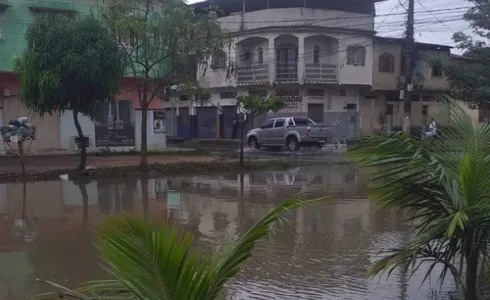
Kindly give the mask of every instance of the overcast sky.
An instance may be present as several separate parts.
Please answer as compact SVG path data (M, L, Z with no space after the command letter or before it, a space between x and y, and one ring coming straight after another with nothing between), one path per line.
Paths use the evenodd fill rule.
M471 33L467 22L462 20L462 16L469 6L468 2L464 0L415 0L415 9L416 13L415 18L416 22L415 29L415 39L420 42L450 45L453 46L454 44L451 38L454 32L463 31L467 33ZM387 0L377 4L376 9L377 14L376 23L376 29L379 35L395 37L402 37L404 34L404 29L406 17L406 9L408 0ZM199 0L189 0L188 3L192 3L199 2ZM460 53L460 50L454 49L453 52Z

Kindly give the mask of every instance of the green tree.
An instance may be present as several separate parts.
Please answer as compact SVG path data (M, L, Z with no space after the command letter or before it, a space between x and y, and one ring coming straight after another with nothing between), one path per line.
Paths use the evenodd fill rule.
M229 245L219 249L210 262L202 258L207 256L192 249L193 240L191 234L183 234L174 227L164 223L160 228L155 228L150 222L128 217L124 218L114 217L107 218L95 231L95 246L110 272L115 276L115 280L109 280L84 284L80 290L76 291L67 289L52 283L57 288L63 289L65 298L70 299L89 300L101 299L190 300L209 300L216 299L223 291L225 284L235 275L239 272L244 262L252 256L252 252L257 242L271 233L272 224L282 220L284 214L300 206L303 206L311 202L290 199L275 207L248 231ZM41 295L44 300L47 295Z
M462 32L458 32L453 35L453 39L457 44L458 48L465 51L463 56L471 60L461 63L453 63L448 65L445 71L453 93L455 97L479 105L488 106L490 97L490 49L486 48L490 35L490 7L487 0L466 0L473 5L463 16L464 20L468 21L478 39L475 39L468 35Z
M242 113L238 115L244 115L244 118L240 117L239 116L239 120L235 120L240 124L240 165L243 169L244 163L244 128L245 120L252 122L254 118L264 113L272 112L276 112L283 108L286 104L280 98L275 96L263 97L259 95L248 94L246 95L238 96L236 100L237 109Z
M100 15L105 24L112 30L121 49L123 50L128 67L128 76L137 79L138 83L136 89L142 113L141 128L141 160L140 165L143 171L147 171L147 112L151 102L158 98L162 100L166 86L177 78L188 77L195 78L196 63L201 62L206 62L211 55L223 47L227 40L227 36L222 30L216 19L216 14L211 10L205 13L197 13L190 7L180 0L106 0L101 2L100 9Z
M121 53L109 33L102 24L91 16L67 16L59 14L47 14L30 25L25 36L27 46L21 57L16 61L15 70L18 74L21 88L20 93L21 99L27 106L40 115L59 113L71 109L81 148L79 170L85 169L87 157L87 153L84 134L78 118L80 113L93 119L98 102L110 100L118 90L119 81L124 71L124 66Z
M434 271L433 266L439 263L443 268L439 278L442 282L449 273L463 286L466 300L477 300L477 282L484 265L488 263L490 236L490 158L490 125L484 124L472 125L470 117L455 104L451 108L451 127L442 128L438 138L418 139L402 134L397 134L391 137L374 136L363 139L360 144L350 150L350 154L356 159L359 166L371 169L373 190L370 197L379 202L383 208L397 208L403 211L414 225L414 236L405 247L390 250L388 255L374 263L368 271L369 275L375 275L384 271L390 272L400 266L405 272L417 270L422 262L428 265L425 280Z

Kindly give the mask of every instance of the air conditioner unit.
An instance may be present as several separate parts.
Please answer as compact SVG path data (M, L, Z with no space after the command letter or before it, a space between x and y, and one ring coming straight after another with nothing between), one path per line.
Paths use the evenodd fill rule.
M251 53L251 52L247 50L243 50L240 56L241 61L242 60L247 60L251 59L252 54Z
M3 96L6 97L10 97L11 95L11 91L8 89L3 89Z

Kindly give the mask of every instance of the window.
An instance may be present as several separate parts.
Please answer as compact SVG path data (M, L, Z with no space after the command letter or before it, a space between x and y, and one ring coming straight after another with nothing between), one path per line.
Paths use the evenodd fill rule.
M320 62L320 47L317 45L314 46L313 55L313 63L317 64L318 63Z
M263 64L263 48L261 47L259 47L257 53L258 51L257 56L258 57L257 60L258 64Z
M348 46L347 49L347 65L361 66L365 66L366 51L365 47L356 45L354 46Z
M276 119L274 126L274 128L279 128L283 127L285 123L285 119Z
M307 92L307 96L318 97L323 97L324 95L324 90L322 89L308 89Z
M384 53L380 55L379 60L379 66L378 71L381 73L394 73L394 56L388 53Z
M423 105L422 108L422 115L423 117L427 117L428 113L428 105Z
M342 89L341 89L339 93L341 94L339 95L343 97L346 96L346 90Z
M274 120L269 120L267 121L263 124L262 124L261 128L264 129L268 128L272 128L274 123Z
M346 106L346 110L357 110L357 105L354 103L348 103Z
M442 72L443 74L442 67L442 66L438 64L432 66L432 77L442 77Z
M220 99L235 99L237 97L237 93L235 92L221 92L220 95Z
M293 118L296 126L306 126L315 125L315 124L311 119L304 117L295 117Z
M214 54L213 53L211 67L214 69L226 68L226 54L224 51L220 51Z

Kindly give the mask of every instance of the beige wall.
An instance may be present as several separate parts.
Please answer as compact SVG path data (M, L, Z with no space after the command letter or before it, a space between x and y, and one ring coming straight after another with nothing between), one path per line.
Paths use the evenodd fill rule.
M30 123L36 126L36 140L34 140L30 148L31 150L52 149L58 149L60 145L59 140L59 117L56 113L52 116L48 115L41 117L23 105L20 99L16 96L11 96L13 97L4 98L3 103L3 119L6 125L11 120L20 117L27 117Z
M375 43L374 49L373 66L373 90L397 90L398 83L400 74L401 60L401 52L402 50L400 45L388 44L379 44ZM388 53L394 56L394 73L387 73L379 72L379 57L384 53Z
M422 75L424 79L423 82L423 90L446 90L450 88L445 77L444 76L440 77L432 77L432 67L429 62L423 60L419 63L421 64ZM449 53L440 51L424 51L424 55L432 59L438 59L444 62L449 60Z
M373 71L373 90L397 90L398 82L403 82L403 77L400 76L401 63L402 45L400 44L389 44L377 42L374 46ZM449 87L445 77L432 77L432 68L428 62L424 60L420 60L420 68L423 78L423 90L437 91L449 89ZM379 72L379 56L384 53L388 53L394 55L394 73L383 73ZM421 53L425 55L430 59L434 57L443 61L449 59L449 52L443 51L428 50ZM414 83L416 80L416 74L414 74Z

